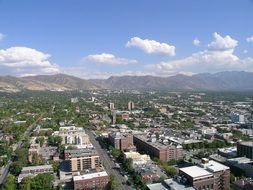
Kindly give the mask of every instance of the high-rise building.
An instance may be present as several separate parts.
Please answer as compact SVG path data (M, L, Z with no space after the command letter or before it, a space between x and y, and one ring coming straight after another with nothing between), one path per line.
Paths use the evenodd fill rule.
M114 103L111 103L111 101L108 105L108 106L110 110L114 110L115 108Z
M232 122L235 123L245 123L244 115L236 113L232 113L230 116Z
M116 122L116 112L117 111L113 110L111 112L112 117L111 115L112 119L112 124L114 125Z
M89 170L92 169L100 168L100 159L98 154L94 149L90 149L84 148L86 149L81 149L65 150L64 154L65 156L65 160L69 160L70 171L72 172Z
M129 103L128 101L128 110L130 111L134 109L134 102L130 101Z
M244 157L244 156L250 159L253 159L252 156L253 155L252 150L253 148L252 141L241 141L243 142L238 142L237 145L237 156L240 157Z

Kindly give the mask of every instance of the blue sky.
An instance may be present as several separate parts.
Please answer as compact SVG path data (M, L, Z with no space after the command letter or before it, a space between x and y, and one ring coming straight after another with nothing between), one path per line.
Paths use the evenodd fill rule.
M208 72L216 72L228 70L238 70L253 71L253 29L252 25L253 15L253 0L247 0L183 0L121 0L109 0L105 1L91 0L0 0L0 75L9 75L22 76L40 74L66 73L84 78L104 78L114 75L147 75L168 76L180 73L189 74Z

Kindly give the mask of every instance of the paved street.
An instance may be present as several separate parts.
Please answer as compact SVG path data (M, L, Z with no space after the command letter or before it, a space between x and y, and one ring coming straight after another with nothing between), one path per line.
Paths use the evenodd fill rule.
M105 168L109 175L114 175L119 185L118 188L120 190L129 190L133 189L131 187L121 183L126 181L125 179L117 170L113 169L115 164L114 163L110 158L107 153L106 150L101 148L100 144L96 140L94 134L90 131L87 130L86 133L89 135L90 139L91 142L96 149L99 154L103 164Z
M8 175L10 166L11 165L13 161L13 157L12 156L3 170L3 172L1 176L0 177L0 187L1 189L5 180ZM32 131L36 125L36 123L40 121L44 115L44 114L45 113L41 114L39 118L32 124L27 128L24 134L24 137L29 137L31 135ZM22 139L21 141L19 141L16 147L13 151L17 150L15 149L20 149L22 147L23 143Z

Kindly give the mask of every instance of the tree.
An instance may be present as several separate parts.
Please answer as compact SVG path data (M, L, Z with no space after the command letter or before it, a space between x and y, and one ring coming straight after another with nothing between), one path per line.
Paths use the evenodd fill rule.
M28 149L24 148L20 148L22 149L17 149L16 151L16 155L18 159L18 161L22 163L22 165L26 165L28 161L27 154L28 156Z
M35 165L40 165L44 164L45 161L41 155L38 155L36 154L32 156L32 165L37 166Z
M123 161L123 166L127 172L132 173L134 172L133 164L133 160L130 158L128 158Z
M50 163L52 165L54 172L57 172L59 167L59 162L51 160Z
M21 162L20 161L16 161L14 162L13 162L10 168L11 175L12 174L16 176L21 172L23 166Z
M166 163L169 165L176 165L177 163L177 161L173 159L171 160L170 160Z
M118 149L113 148L111 152L112 156L116 159L118 159L121 154L121 151Z
M31 182L32 178L30 177L24 177L20 183L19 185L19 189L22 190L30 190L31 188Z
M62 141L62 137L58 136L49 136L48 139L48 144L52 146L60 146Z
M42 148L43 145L45 140L44 137L40 137L36 139L36 143L39 143Z
M15 176L11 175L8 175L8 176L4 185L4 189L7 190L16 190L16 181Z
M108 186L108 190L116 190L118 186L117 181L116 183L115 176L114 175L110 175Z
M170 176L175 176L177 173L176 167L175 169L173 166L165 166L164 168L166 173Z
M33 179L32 177L31 184L31 190L43 190L47 189L48 190L52 190L53 188L53 176L49 174L43 173L44 174L40 174L36 175Z

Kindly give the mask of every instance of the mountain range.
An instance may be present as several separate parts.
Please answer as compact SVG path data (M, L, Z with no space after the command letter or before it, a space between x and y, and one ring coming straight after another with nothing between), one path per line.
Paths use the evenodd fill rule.
M146 76L113 76L107 79L92 79L88 80L64 74L48 75L41 75L25 77L4 76L0 76L0 91L15 92L23 90L46 91L56 91L79 90L111 89L120 89L151 90L202 90L219 91L223 90L227 91L232 90L240 91L249 90L253 90L253 72L235 71L228 71L211 74L207 73L197 74L192 76L188 76L180 74L178 75L168 77Z

